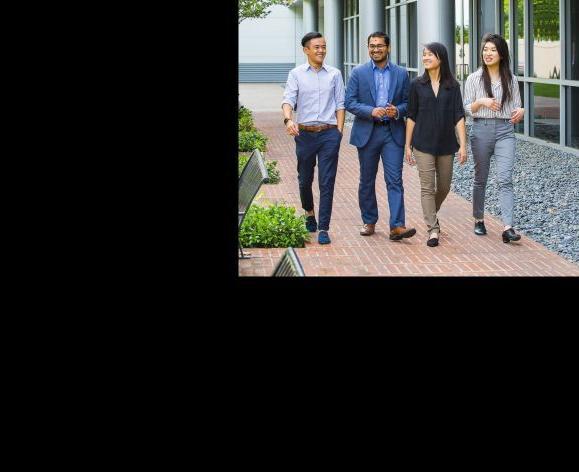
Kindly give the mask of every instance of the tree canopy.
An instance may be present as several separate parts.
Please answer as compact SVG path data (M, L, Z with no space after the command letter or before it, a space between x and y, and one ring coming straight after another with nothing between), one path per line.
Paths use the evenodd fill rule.
M238 25L244 20L248 18L264 18L270 13L269 8L275 5L281 5L290 6L295 0L239 0L239 10Z

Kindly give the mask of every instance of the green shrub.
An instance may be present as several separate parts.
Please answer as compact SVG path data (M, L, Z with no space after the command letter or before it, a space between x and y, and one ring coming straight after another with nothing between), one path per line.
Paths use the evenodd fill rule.
M276 184L280 182L280 173L277 167L277 161L273 161L265 160L266 168L268 172L269 178L267 183L272 184ZM250 155L239 155L238 159L238 176L240 175L243 169L250 157Z
M267 183L272 184L276 184L280 182L280 173L277 167L277 161L272 161L266 160L265 162L268 173L269 178Z
M250 155L241 155L241 153L238 157L238 176L240 176L242 171L246 164L249 159Z
M270 247L274 248L297 247L305 247L305 241L309 239L309 233L305 227L305 216L295 216L296 208L279 204L274 204L267 207L261 207L253 204L248 211L239 232L240 242L243 247Z
M238 123L238 131L255 131L255 127L254 125L252 113L249 109L243 107L239 110Z
M252 131L243 131L239 132L239 151L246 152L251 152L255 149L259 149L263 153L265 150L267 142L269 138L262 133L256 130Z
M249 118L240 118L239 120L238 127L238 131L255 131L255 129L253 121Z
M248 118L251 120L253 119L251 110L243 106L239 109L238 113L239 119L244 118Z

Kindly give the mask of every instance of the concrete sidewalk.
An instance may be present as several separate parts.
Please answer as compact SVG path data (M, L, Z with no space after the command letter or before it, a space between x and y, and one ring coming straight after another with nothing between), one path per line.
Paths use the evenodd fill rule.
M473 234L472 203L451 192L439 213L441 227L440 246L433 248L426 247L427 234L420 202L420 185L416 168L404 164L403 177L405 192L406 227L416 227L417 233L413 238L397 241L389 241L388 209L383 170L380 164L376 185L379 210L379 219L374 236L366 237L358 235L362 224L358 203L358 189L359 167L356 147L349 144L350 129L346 128L341 144L330 232L332 243L328 245L318 245L316 232L304 248L295 248L307 276L573 276L579 276L579 266L568 261L523 234L520 242L506 244L501 241L502 225L500 220L487 213L484 220L489 234L481 237ZM270 138L265 156L269 160L277 160L281 176L280 184L262 186L256 204L265 205L270 202L282 201L297 208L297 213L302 214L298 186L294 139L286 134L282 121L281 106L274 112L253 110L256 127ZM268 249L250 248L253 258L239 261L239 276L269 276L285 249ZM313 186L316 211L319 202L317 167ZM277 90L270 86L273 101L278 99ZM272 106L266 100L262 100L262 107ZM284 90L277 84L279 91L279 102Z
M279 112L281 115L281 105L285 84L273 83L244 83L239 85L239 100L243 106L255 112Z

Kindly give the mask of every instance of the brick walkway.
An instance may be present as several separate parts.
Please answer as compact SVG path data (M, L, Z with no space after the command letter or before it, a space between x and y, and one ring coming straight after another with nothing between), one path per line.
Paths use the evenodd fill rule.
M341 145L330 229L331 244L323 246L317 243L317 232L312 235L311 242L296 250L307 276L579 276L579 266L568 261L521 233L523 237L519 243L504 244L501 239L502 225L500 220L486 213L485 218L488 234L481 237L473 234L472 203L451 192L439 213L441 227L440 246L433 248L426 247L427 235L420 202L420 188L417 169L404 164L403 177L405 193L406 227L416 227L418 233L412 238L399 241L389 241L389 214L382 165L380 163L376 186L379 211L379 218L374 235L369 237L360 236L361 219L357 197L359 172L356 148L349 144L350 128L346 127ZM254 112L255 125L270 138L265 158L278 161L282 181L278 184L261 186L259 203L263 205L280 200L296 207L299 215L303 213L299 198L294 140L285 133L280 112ZM250 248L253 258L239 261L239 276L269 276L285 249ZM316 167L314 182L314 199L317 213L319 198Z

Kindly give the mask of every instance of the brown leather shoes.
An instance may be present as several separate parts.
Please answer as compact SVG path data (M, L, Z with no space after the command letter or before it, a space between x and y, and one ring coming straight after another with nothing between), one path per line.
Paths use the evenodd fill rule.
M360 235L367 236L374 234L375 230L375 224L365 224L363 225L363 229L364 230L360 231Z
M410 228L408 229L404 226L400 226L391 230L390 233L389 239L392 240L400 240L403 238L409 238L415 235L417 233L416 232L415 228Z

